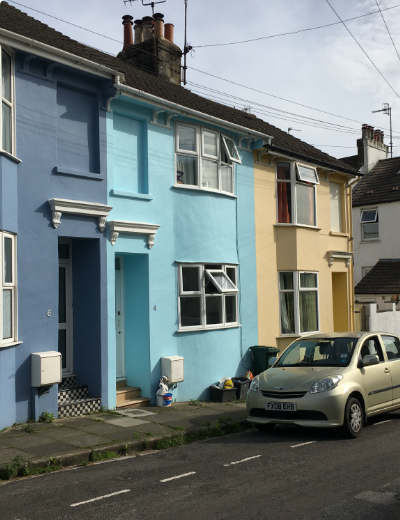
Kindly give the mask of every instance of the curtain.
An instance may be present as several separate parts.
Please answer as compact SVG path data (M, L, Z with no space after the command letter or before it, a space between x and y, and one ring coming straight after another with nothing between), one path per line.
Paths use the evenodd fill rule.
M280 295L281 319L281 332L284 334L293 333L295 332L294 325L294 292L281 292Z
M300 332L310 332L318 330L317 309L317 292L311 291L305 292L300 292L299 296L300 318Z
M194 185L198 185L197 174L197 158L193 157L186 156L180 155L176 155L177 173L177 183L180 184Z
M291 184L287 182L277 182L278 198L278 223L291 223Z

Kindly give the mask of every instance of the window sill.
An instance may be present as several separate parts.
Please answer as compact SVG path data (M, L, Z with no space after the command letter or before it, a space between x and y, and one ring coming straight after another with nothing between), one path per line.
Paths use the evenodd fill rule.
M8 152L4 150L0 150L0 156L3 156L18 164L22 162L22 160L16 157Z
M314 331L310 332L306 332L297 334L283 334L279 336L276 337L276 339L291 338L297 338L304 337L310 335L319 334L322 332L320 331Z
M233 325L223 326L208 327L206 328L202 327L197 328L195 327L191 328L179 329L176 330L177 333L198 332L204 331L202 332L217 330L223 330L227 329L238 328L242 326L239 324L231 324Z
M98 181L103 181L104 179L104 175L100 174L85 172L86 171L74 170L65 168L61 168L55 167L54 172L55 174L60 175L70 176L82 178L86 178Z
M379 243L382 241L379 239L373 239L369 240L362 240L359 242L363 244L374 243Z
M317 231L321 231L321 228L315 226L311 226L299 224L289 224L281 223L277 223L272 226L277 227L284 227L301 228L313 230Z
M171 187L173 188L187 190L191 190L193 191L210 193L234 199L237 199L237 196L226 192L204 188L199 188L198 186L184 185L175 185Z
M330 236L347 237L347 238L349 237L349 233L340 232L336 232L330 231L329 234Z
M131 199L138 200L150 201L153 200L153 196L148 194L137 193L124 191L116 190L112 189L111 191L110 189L110 196L112 196Z
M15 341L8 343L0 344L0 349L5 348L7 348L17 346L24 343L21 341Z

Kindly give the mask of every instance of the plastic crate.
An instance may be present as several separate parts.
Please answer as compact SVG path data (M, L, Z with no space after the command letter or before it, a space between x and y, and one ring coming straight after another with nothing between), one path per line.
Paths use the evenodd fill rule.
M214 386L210 386L210 399L211 401L224 403L234 401L236 394L236 388L228 389L221 389Z
M250 383L251 382L249 379L242 377L243 378L237 377L233 377L232 381L236 390L236 398L238 399L242 399L246 398L247 393L249 389Z

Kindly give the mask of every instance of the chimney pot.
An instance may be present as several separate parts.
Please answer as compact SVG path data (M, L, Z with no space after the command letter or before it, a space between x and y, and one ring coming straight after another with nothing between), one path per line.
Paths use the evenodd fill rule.
M363 124L362 127L362 138L364 138L368 136L368 126L367 124Z
M147 17L143 17L143 41L145 41L153 38L153 18L149 16L145 16Z
M374 141L379 141L380 139L380 131L379 129L375 129L374 134Z
M134 28L135 38L134 43L135 45L142 42L143 40L143 23L142 19L138 19L134 21Z
M122 23L124 26L124 42L123 51L127 50L129 46L133 44L133 34L132 29L133 21L132 23L133 17L129 15L125 15L122 17L123 21Z
M168 23L164 25L165 32L164 37L172 43L173 43L174 33L174 24Z
M164 36L164 15L161 13L156 13L154 16L154 34L155 38L160 38Z

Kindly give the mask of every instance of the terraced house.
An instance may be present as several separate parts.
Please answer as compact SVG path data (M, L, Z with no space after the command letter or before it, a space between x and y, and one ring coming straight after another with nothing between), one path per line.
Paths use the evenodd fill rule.
M134 23L129 15L124 17L125 46L116 58L80 44L3 2L0 6L0 40L2 59L1 209L0 213L3 317L0 353L0 428L48 412L62 416L79 414L102 407L141 406L154 401L159 378L167 370L175 400L208 399L208 387L222 376L243 375L251 364L248 347L259 344L285 346L291 337L315 330L344 330L352 327L352 255L349 237L351 221L348 183L358 171L251 115L197 96L180 85L181 50L173 41L171 28L160 14Z

